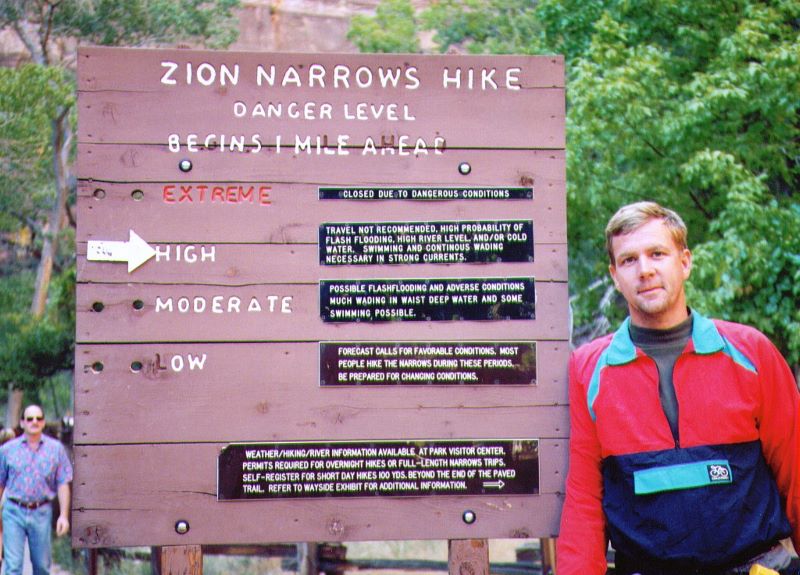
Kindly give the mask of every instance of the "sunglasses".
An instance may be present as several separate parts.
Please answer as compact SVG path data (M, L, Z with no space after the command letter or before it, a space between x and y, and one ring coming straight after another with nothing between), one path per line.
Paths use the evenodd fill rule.
M27 422L42 421L44 421L44 416L29 416L25 418L26 423Z

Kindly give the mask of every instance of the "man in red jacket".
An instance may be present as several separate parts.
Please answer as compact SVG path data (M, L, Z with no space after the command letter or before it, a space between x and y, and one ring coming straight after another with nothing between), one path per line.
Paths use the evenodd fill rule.
M616 551L616 573L627 575L745 575L755 563L789 574L791 557L779 541L791 537L796 549L800 549L800 395L790 370L782 356L764 335L749 326L706 318L687 307L684 285L692 269L692 257L686 243L686 227L678 214L649 201L623 206L611 219L606 230L611 278L628 303L629 315L618 331L579 348L570 358L570 465L557 554L559 575L603 575L606 571L606 552L609 539Z

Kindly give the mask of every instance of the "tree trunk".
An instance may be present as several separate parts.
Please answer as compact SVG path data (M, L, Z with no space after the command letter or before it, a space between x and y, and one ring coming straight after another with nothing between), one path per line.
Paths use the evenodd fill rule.
M13 384L9 384L8 389L8 399L5 418L5 428L14 429L19 425L22 409L23 394L22 390L14 389Z
M69 155L72 138L72 132L69 120L70 108L62 108L57 118L53 120L53 141L54 169L56 184L56 196L45 229L41 258L38 266L33 298L31 306L31 312L34 317L38 318L44 315L54 260L58 245L58 237L63 225L65 212L65 205L69 194L70 178Z

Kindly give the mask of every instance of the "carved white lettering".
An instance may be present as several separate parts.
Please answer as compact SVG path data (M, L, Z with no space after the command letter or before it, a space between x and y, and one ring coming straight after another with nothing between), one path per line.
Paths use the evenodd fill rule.
M174 62L166 61L162 61L161 66L168 69L162 74L161 83L167 85L173 85L177 84L177 80L172 77L173 73L178 69L178 64Z
M227 296L218 295L207 298L203 296L196 296L190 297L184 296L177 298L169 297L163 298L159 295L156 299L155 310L158 313L165 312L191 313L200 314L210 312L214 314L252 312L256 313L261 312L289 314L293 313L292 306L293 296L271 294L261 297L253 296L244 301L239 296Z
M186 359L181 355L174 355L170 361L170 366L173 371L180 372L184 370L187 364L190 371L199 370L203 370L207 359L207 354L197 355L187 354Z

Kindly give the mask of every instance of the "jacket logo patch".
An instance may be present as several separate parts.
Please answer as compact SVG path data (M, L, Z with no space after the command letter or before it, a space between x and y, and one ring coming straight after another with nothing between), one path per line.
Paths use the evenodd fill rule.
M730 468L726 465L718 464L709 464L707 468L709 480L712 483L731 483L732 481Z

